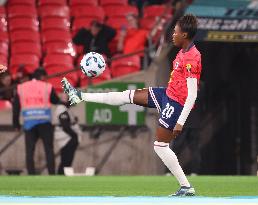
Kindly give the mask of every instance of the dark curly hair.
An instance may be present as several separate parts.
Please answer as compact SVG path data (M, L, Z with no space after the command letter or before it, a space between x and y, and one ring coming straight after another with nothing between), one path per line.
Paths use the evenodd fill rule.
M193 39L197 31L197 24L198 22L196 16L192 14L187 14L183 16L177 21L177 25L181 28L182 32L186 32L187 34L187 38L189 39Z

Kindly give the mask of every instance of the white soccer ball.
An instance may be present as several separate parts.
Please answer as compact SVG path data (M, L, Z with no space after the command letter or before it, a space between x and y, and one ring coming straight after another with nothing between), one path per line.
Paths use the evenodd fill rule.
M87 76L91 78L96 77L100 75L104 72L106 65L105 61L102 55L98 53L94 52L90 52L86 54L85 54L82 59L80 63L80 67L83 73Z

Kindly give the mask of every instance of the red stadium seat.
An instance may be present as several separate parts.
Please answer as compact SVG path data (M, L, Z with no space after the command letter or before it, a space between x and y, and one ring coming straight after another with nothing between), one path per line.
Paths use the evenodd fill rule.
M9 47L7 42L1 42L0 40L0 53L1 55L5 55L7 58L9 53L8 52Z
M56 42L60 41L63 42L71 42L71 36L70 32L63 30L49 30L42 33L42 42L45 43L53 41Z
M12 31L23 30L27 30L38 31L39 29L39 23L37 19L35 18L14 18L9 20L9 31L14 32Z
M4 55L0 53L0 60L1 64L7 66L8 64L8 55Z
M53 29L52 30L56 29L65 30L69 31L70 29L70 21L66 18L44 18L46 19L42 19L41 24L41 30L44 31L49 30Z
M111 68L111 73L113 77L116 77L128 74L135 72L138 72L140 69L140 57L135 55L136 56L132 56L124 58L119 59L112 61Z
M35 6L36 4L35 5L35 0L8 0L7 2L8 6L15 6L20 5L31 6Z
M54 43L56 42L52 42L45 45L45 53L48 54L68 54L75 57L76 53L75 49L72 43L60 42Z
M63 48L67 46L68 46L68 44L72 42L72 40L70 32L62 30L49 30L42 33L43 51L46 52L49 48L50 47L54 47L52 46Z
M11 53L12 55L25 54L34 54L38 56L38 58L41 58L42 54L41 49L41 45L39 43L31 42L17 42L19 43L15 43L11 45Z
M32 73L36 70L35 69L39 67L39 59L37 55L27 54L18 54L20 55L15 55L11 56L10 61L10 70L13 75L15 75L19 66L22 64L25 65L25 69L28 73Z
M6 10L4 6L0 6L0 18L6 18Z
M45 57L43 65L45 68L48 75L51 75L70 70L74 68L73 63L73 59L70 55L64 54L50 54ZM61 82L62 77L64 77L64 75L48 79L48 82L52 83L55 89L59 92L61 92L62 91ZM72 85L75 85L77 80L78 80L78 77L75 71L71 73L65 74L66 79L67 78Z
M52 70L53 72L57 72L58 70L57 71L53 71L54 70L57 68L61 70L65 70L72 69L73 67L73 59L71 55L65 54L48 54L50 55L46 55L45 59L44 57L44 62L43 64L46 69L47 70L52 69ZM54 67L55 69L53 69Z
M166 10L166 6L164 5L152 5L144 7L143 12L143 18L152 18L158 16L162 16L160 15L164 14L165 10Z
M8 43L9 41L8 33L4 31L0 31L0 42L3 42Z
M70 0L70 5L71 7L78 6L96 6L98 5L98 1L96 0Z
M66 77L71 84L71 85L75 87L77 83L78 79L78 77L76 73L77 72L72 72L70 73L47 79L48 82L52 84L54 89L59 93L63 92L63 87L62 89L61 81L63 77ZM49 71L47 71L48 75L52 75L57 73L56 72L52 73L49 73ZM58 71L61 72L63 71Z
M136 7L132 6L108 6L104 7L105 14L110 18L113 17L123 17L129 14L134 14L138 16L138 9Z
M70 18L70 14L69 7L67 6L43 6L45 7L40 7L39 10L39 16L42 18L52 18L54 17L65 18L69 19Z
M87 18L81 17L83 18L75 18L73 23L72 30L74 35L80 28L90 28L90 25L93 20L96 20L93 18L89 18L85 17Z
M104 19L105 15L103 8L98 6L76 6L71 9L71 16L76 17L74 18L83 17L91 18L97 19L101 21Z
M140 19L140 24L142 29L143 28L147 30L151 30L154 26L156 21L154 20L156 19L150 18L142 18L144 19Z
M128 1L126 0L100 0L100 5L104 7L106 6L110 6L111 4L111 6L118 5L119 6L128 5Z
M12 6L8 8L8 18L17 18L24 17L33 18L37 18L37 12L36 7L32 6L22 5L18 5L16 6Z
M10 37L11 43L22 42L31 42L40 43L40 36L38 32L29 30L30 31L24 30L20 30L18 31L12 32L10 33Z
M67 5L67 1L65 0L39 0L38 3L38 4L40 7L47 6L65 6Z

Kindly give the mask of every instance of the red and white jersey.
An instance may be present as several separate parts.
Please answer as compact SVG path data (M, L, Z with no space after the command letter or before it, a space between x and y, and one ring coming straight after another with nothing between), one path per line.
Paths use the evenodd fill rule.
M197 80L199 86L199 84L200 76L202 68L201 61L201 55L200 53L195 46L196 45L192 45L187 51L183 51L183 49L180 50L177 55L174 61L173 62L173 66L170 79L168 83L168 86L166 92L167 96L172 99L184 106L188 93L187 84L187 80L185 80L189 77L198 79Z

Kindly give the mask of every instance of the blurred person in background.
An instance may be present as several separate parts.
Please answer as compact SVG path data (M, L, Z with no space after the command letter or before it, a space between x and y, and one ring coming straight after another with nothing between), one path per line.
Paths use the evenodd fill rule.
M185 14L176 23L171 39L174 45L180 49L172 65L172 70L167 88L161 87L151 87L142 89L130 90L126 90L122 92L90 93L83 92L74 88L65 78L62 81L64 92L68 94L71 104L77 104L83 101L98 103L104 103L110 105L115 105L134 104L150 108L156 108L159 114L158 127L156 131L156 140L153 146L155 152L175 177L180 185L179 190L169 196L195 196L195 189L192 187L179 163L177 156L169 147L169 143L177 137L181 132L186 120L194 106L197 95L200 79L202 67L201 62L201 55L200 53L194 44L193 40L197 31L197 17L191 14Z
M33 79L29 81L22 83L17 86L17 93L15 94L13 106L13 125L16 130L20 130L20 126L19 117L21 112L23 119L23 127L25 134L26 161L28 174L32 175L36 174L34 163L34 154L36 143L40 137L42 139L45 151L47 163L48 173L51 174L55 174L55 163L53 145L53 127L51 123L51 104L60 104L61 102L51 84L44 81L46 75L47 75L45 70L41 68L35 70L33 74Z
M139 27L139 21L137 16L133 14L128 14L126 18L127 18L128 23L128 27L124 26L122 27L120 32L119 33L117 48L118 52L120 52L124 54L126 54L142 50L144 50L145 46L147 41L148 31Z
M19 66L17 70L17 74L16 72L14 83L17 84L27 81L30 79L30 75L26 72L25 66L26 65L23 64L19 65Z
M12 100L14 95L13 88L13 82L11 76L8 72L4 72L6 73L1 74L0 79L0 99L5 100L13 101Z
M96 20L93 20L91 23L90 29L82 28L77 32L73 38L73 43L76 45L82 45L84 49L83 48L83 53L85 54L92 51L95 52L99 53L104 54L108 57L110 57L110 51L108 45L115 36L116 34L116 30L104 24L103 24Z
M78 118L74 116L70 108L71 107L69 101L68 103L68 99L67 95L63 94L62 95L62 101L65 103L62 105L58 105L54 113L54 117L57 121L57 125L55 128L54 136L55 138L55 143L60 151L60 164L59 164L57 173L61 175L65 174L64 173L64 167L71 167L74 157L77 148L79 144L79 140L81 136L81 131L78 122Z

